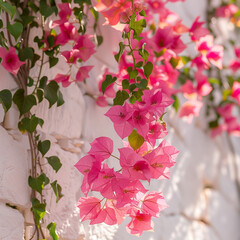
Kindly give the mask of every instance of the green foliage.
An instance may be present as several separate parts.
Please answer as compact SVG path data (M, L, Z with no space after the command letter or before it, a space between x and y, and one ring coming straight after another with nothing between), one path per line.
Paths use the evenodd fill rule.
M32 206L31 211L32 211L34 215L34 219L35 219L38 226L39 226L41 220L44 216L46 212L46 203L40 203L40 201L38 199L34 198L32 200Z
M173 95L171 96L174 101L173 106L176 111L177 112L179 108L179 100L177 96L175 95Z
M104 81L102 83L102 89L103 95L105 92L106 88L116 81L118 79L115 77L110 76L112 75L106 75L106 77Z
M57 180L55 180L55 181L51 183L51 186L55 194L56 198L56 202L57 202L63 197L62 190L61 186L57 183Z
M129 98L129 94L124 90L121 91L120 89L116 94L116 96L113 101L114 103L114 105L123 105L126 99L127 100Z
M0 102L2 105L5 112L5 113L11 108L12 102L12 94L9 90L5 89L1 91L0 92Z
M56 223L54 223L50 222L52 223L48 224L47 228L48 228L50 236L51 236L53 240L58 240L59 238L55 231L56 227Z
M135 150L139 149L142 145L144 142L144 138L134 129L130 135L128 136L128 140L131 147Z
M151 62L147 62L144 66L143 68L144 72L144 74L146 77L148 79L153 70L153 64Z
M119 62L119 60L123 53L125 49L125 46L122 41L121 43L120 41L119 46L119 52L116 54L114 56L117 62Z
M28 118L26 117L21 120L18 125L20 131L24 132L25 130L31 133L33 133L36 129L39 124L42 128L42 126L44 122L43 120L39 118L34 115L32 116L30 117L32 118Z
M57 102L58 102L58 106L62 105L64 101L63 100L61 92L60 92L58 83L55 81L50 81L44 88L44 97L48 100L49 104L49 108L50 108Z
M30 111L33 106L37 104L35 96L31 94L30 95L24 96L24 90L22 89L18 89L15 93L13 97L13 101L17 106L19 110L21 116L26 113Z
M41 194L42 194L42 190L43 190L45 185L49 184L49 179L43 172L39 177L35 178L34 178L31 176L29 176L28 181L29 186L33 189L40 193Z
M62 165L59 158L56 156L50 156L52 157L47 157L45 158L49 161L48 162L52 167L55 171L57 173L59 169L60 169Z
M132 15L130 20L129 27L130 31L131 29L135 32L134 33L133 37L137 39L139 39L138 37L142 32L143 30L146 26L146 20L144 19L142 19L138 21L136 21L136 15L134 12L133 15Z
M42 15L46 18L50 16L54 13L57 15L58 11L58 9L55 4L53 4L49 6L46 1L47 0L40 0L40 11L41 15Z
M11 17L12 19L13 17L14 16L16 11L16 7L10 4L10 3L3 0L0 0L0 9L1 9L8 13Z
M19 22L17 22L11 25L8 21L7 25L7 29L9 32L15 39L17 42L17 40L20 36L22 33L23 29L23 25Z
M41 152L42 156L43 156L49 151L50 147L51 144L49 140L43 140L45 141L40 141L39 140L38 145L37 147L40 152Z

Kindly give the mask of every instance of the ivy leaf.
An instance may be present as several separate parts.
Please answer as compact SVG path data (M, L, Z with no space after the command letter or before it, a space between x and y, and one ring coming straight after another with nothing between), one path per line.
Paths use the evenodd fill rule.
M121 43L120 41L119 46L119 52L116 54L114 56L117 62L119 62L119 60L123 53L125 48L125 46L122 41Z
M112 75L106 75L106 77L104 81L102 83L102 89L103 95L105 91L108 86L109 86L117 80L117 78L116 77L112 77Z
M44 96L49 102L49 108L58 101L58 96L59 86L56 81L52 81L47 85L45 86L44 91Z
M127 100L129 98L129 94L124 90L121 91L120 89L116 94L116 96L113 101L114 103L114 105L123 105L126 99Z
M38 199L34 198L32 200L32 206L31 211L32 211L34 215L34 219L36 220L38 227L40 223L40 221L44 216L46 212L46 203L40 203L40 201Z
M128 136L128 140L131 147L135 150L139 149L142 145L144 142L144 138L134 129L130 135Z
M103 42L103 37L101 35L97 35L96 38L97 42L97 46L100 46Z
M56 156L53 156L45 158L49 161L48 162L56 172L57 173L60 168L61 168L62 164L60 161L60 159Z
M217 128L219 126L218 119L215 120L208 123L210 129L211 128Z
M56 202L58 202L64 195L60 192L62 192L62 188L61 187L57 182L57 180L55 180L55 181L51 183L51 186L56 196Z
M59 60L58 58L53 57L49 57L49 67L51 68L57 64Z
M131 17L129 27L130 29L134 30L134 36L136 37L140 35L142 32L144 27L145 28L146 26L146 20L144 19L138 20L140 21L135 21L136 16L135 12Z
M64 104L63 93L62 95L61 91L58 91L58 95L57 106L58 107Z
M46 1L47 0L40 0L40 10L41 16L42 14L45 18L45 19L51 15L55 12L56 15L58 11L58 10L56 6L49 6Z
M17 42L17 40L20 36L23 31L23 25L19 22L17 22L12 25L8 22L7 25L7 29L10 33L15 39Z
M122 88L125 89L129 89L129 80L125 79L122 81Z
M38 146L37 146L39 151L41 152L42 156L43 156L49 151L50 147L51 144L49 140L44 140L46 141L40 141L38 142Z
M12 5L8 2L1 0L0 1L0 8L7 12L11 17L11 20L15 14L16 10L16 7Z
M149 57L149 53L144 49L143 50L141 49L138 50L139 55L143 58L144 62L148 62L147 61Z
M55 231L56 227L56 223L50 222L52 223L48 224L47 228L48 228L50 236L51 236L53 240L58 240L59 238L59 237L56 233Z
M143 67L144 73L144 74L146 77L148 79L152 72L153 68L153 64L151 62L147 62L147 64Z
M34 49L29 47L27 47L19 51L19 55L18 55L20 60L23 61L27 60L28 59L32 61L34 57Z
M49 183L49 179L43 172L39 177L35 178L34 178L31 176L29 176L28 181L29 186L33 189L40 193L41 194L42 194L42 190L45 188L43 187Z
M23 118L20 123L19 123L21 127L20 131L24 130L21 128L23 128L29 132L32 133L35 131L38 124L41 126L42 126L44 121L42 119L38 118L34 115L30 118Z
M148 84L148 81L145 79L141 79L139 83L135 83L138 88L146 89Z
M35 96L31 94L32 95L28 95L24 97L24 101L22 107L21 105L20 113L21 115L26 113L29 112L34 105L37 105L36 98Z
M47 76L44 76L40 79L39 84L39 88L44 89L46 85L48 80Z
M21 112L21 110L24 100L24 90L22 89L18 89L13 96L13 101L17 106L20 112Z
M12 94L9 90L5 89L1 91L0 92L0 102L2 105L5 112L6 113L10 108L12 104Z
M179 108L179 100L177 96L175 95L173 95L171 96L174 101L173 106L176 111L177 112Z

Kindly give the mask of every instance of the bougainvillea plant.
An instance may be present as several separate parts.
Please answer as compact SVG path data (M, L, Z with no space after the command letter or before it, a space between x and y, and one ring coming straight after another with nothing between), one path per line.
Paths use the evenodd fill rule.
M90 224L105 223L110 225L121 224L127 215L131 218L126 230L132 234L138 235L153 229L152 217L159 217L161 211L167 207L162 193L149 190L152 179L165 179L170 177L170 169L175 163L178 151L163 138L167 135L167 126L163 119L168 106L172 105L179 113L179 117L185 117L190 123L194 116L198 116L205 103L204 99L208 99L206 107L209 118L209 126L214 136L224 130L239 135L240 128L236 117L232 116L232 108L240 105L240 80L231 76L231 83L227 89L218 74L223 67L223 46L214 43L214 39L198 15L191 25L185 26L179 16L167 8L167 2L178 2L178 0L117 0L100 0L96 1L84 0L63 0L57 4L52 0L42 0L38 1L18 0L6 1L0 0L1 19L0 24L0 52L1 64L11 75L20 88L13 93L6 89L0 91L0 101L5 111L9 110L13 102L19 110L19 130L28 136L31 149L32 168L28 183L32 190L32 208L35 224L35 229L32 239L36 233L37 239L45 238L41 225L47 208L44 187L50 184L56 196L56 202L62 197L61 187L56 180L51 182L44 172L42 165L45 161L57 172L62 165L58 156L44 157L50 148L50 140L42 139L36 128L42 127L45 121L34 114L33 108L45 99L49 102L49 109L54 105L61 106L64 102L59 84L65 87L78 82L86 83L90 71L94 71L94 66L86 64L104 40L104 36L98 34L99 17L104 17L108 25L122 25L122 41L116 44L119 50L113 54L118 64L118 72L111 73L108 68L99 80L99 93L93 97L99 106L111 106L105 115L113 122L114 129L123 142L124 147L118 149L118 155L114 155L114 141L104 136L95 139L91 144L91 148L87 155L81 158L75 166L84 175L81 189L85 196L79 199L78 205L81 221L89 220ZM52 80L42 73L46 63L50 69L58 64L59 58L63 58L69 66L64 74L57 74ZM237 18L239 12L235 4L224 5L215 11L217 16L229 18ZM236 60L229 65L234 72L239 68L239 49L235 48ZM52 239L58 239L55 229L57 224L52 222L47 225ZM186 55L186 49L193 46L195 50L191 56ZM29 41L34 28L38 28L38 34L33 36L34 42ZM217 92L223 95L217 103L214 98ZM90 18L94 23L91 32L87 23ZM185 99L182 104L179 100L180 94ZM184 43L183 36L188 39L188 44ZM116 167L110 168L111 161Z

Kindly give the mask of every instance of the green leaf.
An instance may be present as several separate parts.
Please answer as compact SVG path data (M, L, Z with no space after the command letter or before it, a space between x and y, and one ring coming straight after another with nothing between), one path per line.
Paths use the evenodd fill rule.
M7 25L7 29L10 33L15 39L17 42L18 37L19 38L23 31L23 25L19 22L17 22L12 25L8 22Z
M39 103L42 102L43 98L43 94L44 94L42 90L41 89L37 89L36 96L37 94L38 101Z
M125 48L125 46L122 41L121 43L120 41L119 46L119 52L116 54L114 56L117 62L119 62L119 60L123 53Z
M137 68L141 68L143 66L143 62L142 61L138 62L135 66Z
M32 61L31 68L33 68L34 67L36 62L40 59L40 56L38 54L34 54Z
M138 88L146 89L148 84L148 81L145 79L140 79L142 80L138 83L135 83Z
M175 95L173 95L171 96L174 101L173 106L176 111L178 111L179 107L179 100L177 96Z
M0 28L4 27L3 26L3 23L1 19L0 20Z
M96 37L97 41L97 46L100 46L103 42L103 37L101 35L97 35Z
M47 83L48 79L46 76L44 76L40 79L39 84L39 88L44 89Z
M130 135L128 136L128 140L131 147L135 150L139 149L142 145L144 142L144 138L134 129Z
M0 1L0 8L7 12L11 17L12 19L13 17L14 16L16 11L16 7L12 5L8 2L1 0Z
M64 104L63 94L62 94L60 90L59 89L58 93L57 107L58 107Z
M6 39L3 31L1 31L0 34L0 46L2 46L7 49L8 47L7 43L7 39Z
M153 64L151 62L147 62L145 66L144 64L143 71L144 69L144 74L146 77L148 79L152 72L153 68Z
M29 87L33 86L34 82L33 77L32 79L29 75L28 80L27 86Z
M40 193L41 194L42 194L42 190L45 188L43 187L49 183L49 179L43 172L39 177L35 178L34 178L31 176L29 176L28 181L29 186L33 189Z
M187 56L181 56L181 59L184 65L188 63L190 60L191 62L191 58Z
M125 89L129 89L129 80L125 79L122 81L122 88Z
M48 228L50 236L51 236L53 240L58 240L59 238L59 237L56 233L55 231L56 227L56 223L50 222L52 223L48 224L47 228Z
M53 57L49 57L49 67L51 68L57 64L59 60L58 58Z
M215 84L220 85L220 83L219 79L215 78L209 78L208 81L210 84Z
M142 98L141 98L143 94L142 90L143 91L142 89L138 89L137 91L133 91L132 93L134 97L135 97L137 101L142 101Z
M59 86L56 81L53 81L49 82L49 84L45 86L44 91L44 96L49 102L49 108L58 101L58 96Z
M28 5L35 13L39 11L39 7L38 7L32 2L28 2Z
M136 70L132 70L134 71L129 72L129 80L134 79L137 77L138 73L138 71Z
M49 6L46 2L46 0L40 0L40 10L41 16L42 14L45 18L45 19L51 15L55 12L56 15L58 10L56 6Z
M28 59L32 61L34 57L34 49L29 47L26 47L19 51L19 55L18 55L20 60L23 61L27 60Z
M169 61L173 68L176 68L179 62L179 59L171 57L173 58L169 59L171 60Z
M31 94L32 95L28 95L24 97L24 101L22 107L21 105L20 114L22 115L30 111L33 106L36 105L37 105L36 97L35 96Z
M116 96L113 101L114 103L114 105L123 105L126 99L127 100L129 98L129 94L124 90L121 91L120 89L116 94Z
M219 126L218 119L215 120L208 123L209 128L217 128Z
M1 91L0 92L0 102L2 105L5 112L6 113L10 108L12 104L12 94L9 90L5 89Z
M143 50L141 49L138 50L139 55L143 58L144 62L146 62L147 61L149 57L149 53L144 49Z
M48 151L49 151L50 147L51 144L49 140L44 140L46 141L41 142L43 141L39 141L38 144L38 149L41 153L43 157Z
M116 77L112 77L112 75L106 75L106 77L104 81L102 83L102 89L103 95L105 92L106 88L116 81L118 79Z
M56 172L57 173L59 169L60 169L62 165L59 158L56 156L53 156L45 158L49 161L48 162Z
M146 17L146 14L144 10L143 10L141 11L140 11L139 15L142 16Z
M144 27L145 28L146 26L146 20L144 19L138 20L140 21L135 21L136 15L134 12L133 15L132 15L130 20L129 27L130 29L134 30L134 37L138 37L142 32Z
M39 226L41 220L44 216L46 212L46 203L40 203L40 201L38 199L34 198L32 200L32 206L31 211L32 211L34 215L34 219L35 219L38 226Z
M42 126L41 122L42 124L41 120L43 121L43 120L36 117L34 114L33 116L30 117L32 118L23 118L20 123L21 124L21 128L20 131L22 131L22 127L29 132L32 133L36 130L37 125L40 123Z
M56 196L56 202L57 202L63 197L62 190L61 186L57 183L57 180L55 180L55 181L51 183L52 188Z

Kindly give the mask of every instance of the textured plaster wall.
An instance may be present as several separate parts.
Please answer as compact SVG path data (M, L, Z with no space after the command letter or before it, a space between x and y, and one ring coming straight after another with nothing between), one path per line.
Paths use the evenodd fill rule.
M229 139L224 135L215 140L211 140L201 117L195 120L192 126L178 119L174 111L169 111L168 118L169 134L167 140L177 147L180 152L177 163L171 172L171 179L153 182L152 190L158 190L164 193L169 208L163 211L161 217L155 220L155 232L144 233L140 238L128 235L123 225L119 227L102 224L91 226L86 222L80 223L78 210L76 206L77 201L82 194L80 190L82 178L73 165L89 150L89 144L95 137L106 136L113 138L116 147L122 146L121 140L115 133L111 122L103 115L108 108L99 108L93 100L85 94L87 92L93 94L97 93L98 72L103 72L105 67L109 67L111 72L117 69L112 53L116 46L121 34L117 31L106 26L102 28L103 34L109 36L105 40L104 44L89 62L96 67L85 86L72 84L68 89L62 89L65 101L63 107L48 109L48 103L44 102L35 110L37 115L45 120L44 128L38 130L42 139L48 138L53 142L49 155L58 155L63 165L58 174L46 167L46 172L51 179L57 179L63 188L64 198L57 204L51 190L45 193L47 198L49 215L46 216L46 224L51 221L57 222L57 229L61 240L120 240L124 239L161 240L240 240L240 230L239 198L236 181L239 182L240 140L236 138ZM17 131L17 112L14 105L5 117L1 107L0 110L0 240L13 240L30 239L33 229L33 221L30 210L30 190L27 185L30 166L29 147L27 137ZM189 24L198 15L202 16L207 6L205 1L189 0L185 4L177 3L174 7L184 19L185 24ZM9 88L14 92L17 86L4 69L0 65L0 89ZM45 73L51 78L57 73L63 72L66 66L63 61L55 72L50 72L45 68ZM12 208L6 205L14 205L17 209ZM123 223L127 224L128 219Z

